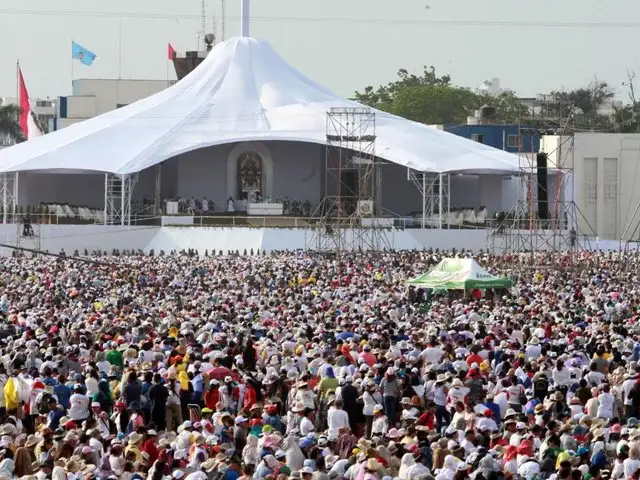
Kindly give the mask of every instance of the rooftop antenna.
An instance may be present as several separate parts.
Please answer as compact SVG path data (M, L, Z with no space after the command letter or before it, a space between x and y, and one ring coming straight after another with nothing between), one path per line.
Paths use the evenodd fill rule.
M225 16L226 4L225 0L221 0L221 39L223 42L226 38L225 32L226 28L226 18Z
M198 36L198 48L200 48L203 44L199 43L202 41L203 43L206 33L206 0L201 0L201 23L200 30Z
M241 0L241 37L250 37L250 0Z

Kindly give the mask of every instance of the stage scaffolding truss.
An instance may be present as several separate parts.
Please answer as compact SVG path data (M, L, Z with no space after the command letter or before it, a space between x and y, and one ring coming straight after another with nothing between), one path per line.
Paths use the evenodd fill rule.
M13 218L17 212L19 179L19 173L15 172L6 173L0 174L0 194L2 198L2 222L5 224L12 223Z
M131 201L135 185L137 181L138 174L120 175L106 173L105 178L104 225L131 225Z
M537 251L556 252L573 252L591 249L591 242L595 237L595 231L575 203L574 195L575 189L574 185L573 160L568 157L573 154L573 136L568 136L559 143L555 151L547 153L546 159L552 158L556 159L552 165L546 164L542 169L538 162L538 152L519 152L519 171L520 185L517 204L502 218L497 219L495 227L489 231L491 248L495 253L516 252L530 252L533 257ZM547 198L548 215L541 214L539 210L540 203L537 197L542 192ZM540 184L540 175L546 175L548 179L554 178L555 191L549 190L547 181ZM539 134L532 129L521 129L521 136Z
M417 171L409 168L407 171L408 180L412 182L420 194L422 199L422 207L421 228L436 228L441 229L445 227L448 223L450 208L450 175L424 172Z
M381 250L391 245L387 236L392 229L380 226L377 217L381 209L379 196L382 164L376 156L376 139L375 112L368 108L356 107L352 108L331 108L326 115L326 133L324 195L323 199L313 215L316 225L306 242L307 249L326 252L336 252L366 250Z

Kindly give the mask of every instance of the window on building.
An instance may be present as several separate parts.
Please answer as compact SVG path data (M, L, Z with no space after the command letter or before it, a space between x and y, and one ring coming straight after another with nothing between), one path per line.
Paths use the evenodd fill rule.
M484 143L484 135L482 134L472 134L471 136L471 140L472 140L479 143Z
M508 135L507 140L507 146L511 148L520 148L522 145L522 136L520 135Z

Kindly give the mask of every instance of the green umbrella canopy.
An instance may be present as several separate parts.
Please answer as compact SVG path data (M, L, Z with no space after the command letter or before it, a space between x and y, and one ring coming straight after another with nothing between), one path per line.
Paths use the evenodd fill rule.
M498 288L508 288L514 284L510 279L498 277L489 273L474 260L469 258L445 258L431 270L407 282L408 285L418 287L445 290L475 289Z

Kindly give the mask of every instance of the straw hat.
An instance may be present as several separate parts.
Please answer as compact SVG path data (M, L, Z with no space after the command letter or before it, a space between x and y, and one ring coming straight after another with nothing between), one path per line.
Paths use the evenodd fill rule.
M27 438L25 444L25 448L32 448L36 446L39 443L40 439L33 434L29 434Z
M72 473L76 473L80 471L85 469L86 465L80 458L76 456L72 456L66 463L64 467L68 472Z

